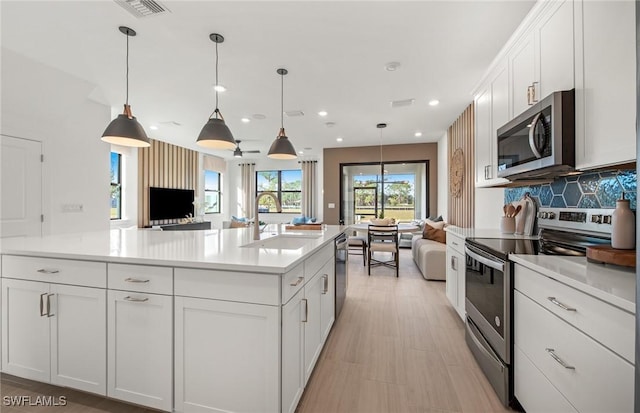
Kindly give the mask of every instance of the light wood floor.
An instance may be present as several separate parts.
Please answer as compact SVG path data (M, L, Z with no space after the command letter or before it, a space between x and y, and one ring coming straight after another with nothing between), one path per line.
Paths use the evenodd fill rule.
M446 299L444 282L425 281L414 264L409 249L401 250L400 278L396 278L394 269L380 267L372 269L372 276L367 276L360 256L350 256L350 283L344 308L330 335L298 408L298 413L361 412L365 413L472 412L506 412L466 347L462 322ZM140 413L153 411L76 391L3 375L0 384L0 412L5 413L45 412L86 413ZM4 396L28 396L35 397L39 395L66 396L66 407L8 407L3 404Z

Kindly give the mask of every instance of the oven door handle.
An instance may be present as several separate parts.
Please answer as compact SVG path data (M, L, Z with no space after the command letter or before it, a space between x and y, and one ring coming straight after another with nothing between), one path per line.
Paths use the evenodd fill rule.
M479 256L479 252L475 252L469 245L465 245L465 251L466 255L491 268L495 269L499 271L504 272L505 264L501 261L494 261L493 259L480 255Z

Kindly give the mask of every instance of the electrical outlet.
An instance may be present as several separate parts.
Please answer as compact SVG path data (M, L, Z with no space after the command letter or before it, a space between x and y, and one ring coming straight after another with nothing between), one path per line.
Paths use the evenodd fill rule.
M67 213L72 213L83 212L83 204L63 204L62 207L62 212Z
M328 208L332 209L335 208L335 203L328 203Z

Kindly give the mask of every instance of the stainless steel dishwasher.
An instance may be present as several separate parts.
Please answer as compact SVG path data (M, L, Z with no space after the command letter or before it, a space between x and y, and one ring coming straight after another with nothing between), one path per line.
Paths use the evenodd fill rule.
M335 237L335 316L336 321L341 311L346 297L348 269L348 245L347 236L343 233Z

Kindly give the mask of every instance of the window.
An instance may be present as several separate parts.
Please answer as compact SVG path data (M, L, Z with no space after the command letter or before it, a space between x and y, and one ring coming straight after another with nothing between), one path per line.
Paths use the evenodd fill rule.
M274 192L281 201L282 207L282 212L289 213L301 213L301 202L302 196L301 192L302 184L302 170L274 170L272 171L260 171L256 172L257 191L257 196L264 192ZM277 212L275 203L271 197L265 197L260 200L259 213Z
M221 197L221 174L215 171L205 170L205 184L204 188L205 192L204 207L204 213L209 214L220 213Z
M113 220L117 220L122 218L122 154L111 152L110 170L111 184L111 197L110 218Z

